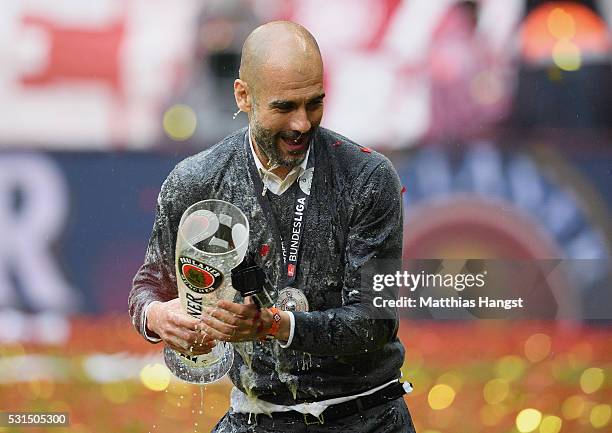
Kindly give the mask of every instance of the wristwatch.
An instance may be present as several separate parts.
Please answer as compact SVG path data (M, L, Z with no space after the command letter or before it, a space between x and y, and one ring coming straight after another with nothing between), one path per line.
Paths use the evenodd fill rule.
M272 315L272 323L270 329L269 329L265 338L267 341L274 339L278 333L280 329L280 325L281 319L280 311L277 307L272 307L268 309Z

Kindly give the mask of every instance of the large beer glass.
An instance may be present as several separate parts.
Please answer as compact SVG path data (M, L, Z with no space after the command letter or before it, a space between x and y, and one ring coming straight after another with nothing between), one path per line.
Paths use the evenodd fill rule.
M183 310L193 317L200 318L204 307L215 307L218 300L223 299L233 300L236 292L231 284L231 270L242 262L248 247L249 231L248 220L240 209L230 203L219 200L205 200L192 205L183 214L180 222L177 236L175 265L179 296ZM164 357L166 365L175 376L187 382L201 384L214 382L224 376L232 366L234 356L231 343L218 341L211 353L189 357L166 346L164 350Z

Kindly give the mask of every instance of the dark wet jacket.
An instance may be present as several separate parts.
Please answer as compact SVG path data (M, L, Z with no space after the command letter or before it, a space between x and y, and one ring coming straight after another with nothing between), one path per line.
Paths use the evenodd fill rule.
M318 128L313 138L315 169L302 243L296 284L307 296L311 311L295 313L295 333L290 348L282 349L276 341L254 343L251 369L237 350L234 364L229 374L234 384L242 391L273 403L288 405L359 393L398 377L404 356L403 346L397 337L398 319L396 309L374 308L371 300L374 295L371 280L360 278L365 266L379 274L400 266L402 250L402 203L399 179L390 161L379 153L364 148L329 130ZM257 199L247 163L252 154L248 149L247 129L241 129L213 147L179 163L164 182L158 200L157 214L144 263L135 277L129 299L129 311L136 327L142 335L144 307L153 300L166 301L177 297L174 257L177 230L182 213L193 203L207 199L220 199L233 203L245 213L250 223L249 251L255 255L271 281L281 289L285 278L280 247L276 242L269 221L275 216L283 233L288 233L291 221L294 195L291 191L272 199L274 212L285 209L280 216L265 215ZM262 258L258 253L267 244L270 252Z

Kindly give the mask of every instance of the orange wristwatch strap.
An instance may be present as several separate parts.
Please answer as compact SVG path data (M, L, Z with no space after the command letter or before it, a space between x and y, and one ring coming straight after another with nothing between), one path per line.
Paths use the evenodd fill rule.
M272 324L270 328L267 333L268 338L269 337L274 337L277 335L280 328L280 324L281 318L280 311L277 307L272 307L268 309L272 315Z

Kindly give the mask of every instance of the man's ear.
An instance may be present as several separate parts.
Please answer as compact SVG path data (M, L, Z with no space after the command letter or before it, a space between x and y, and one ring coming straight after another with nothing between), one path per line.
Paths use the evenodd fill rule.
M236 79L234 82L234 94L237 106L243 112L247 113L251 111L252 107L252 97L247 83L240 79Z

